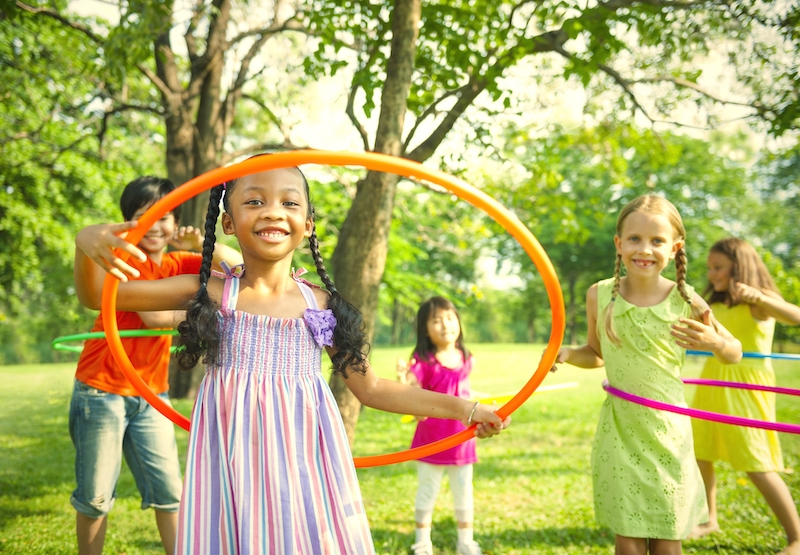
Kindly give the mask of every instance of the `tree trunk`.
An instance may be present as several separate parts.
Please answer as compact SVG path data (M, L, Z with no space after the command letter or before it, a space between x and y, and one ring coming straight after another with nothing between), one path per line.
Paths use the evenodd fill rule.
M338 289L362 311L369 340L373 337L377 311L379 288L384 272L395 191L399 176L368 171L366 178L359 183L356 195L341 230L338 243L332 261L332 268ZM392 16L392 30L391 53L387 65L387 76L382 93L380 117L376 134L375 151L396 156L403 155L402 137L406 106L412 78L421 13L421 0L396 0ZM330 384L341 413L350 445L354 442L356 425L361 406L338 373L331 377Z

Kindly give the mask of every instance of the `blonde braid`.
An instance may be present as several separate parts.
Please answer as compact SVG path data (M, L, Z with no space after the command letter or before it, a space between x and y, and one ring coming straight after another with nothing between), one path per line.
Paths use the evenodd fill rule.
M604 326L607 338L615 345L620 346L621 342L615 331L613 321L613 307L620 288L621 261L622 257L618 252L616 255L614 275L614 283L611 294L611 300L604 310L603 318Z
M682 298L689 304L691 309L690 313L690 317L695 320L702 321L703 312L707 308L694 301L694 299L688 292L686 283L687 267L688 266L686 252L683 246L677 252L675 257L676 277L676 286ZM718 331L717 323L712 319L712 326Z
M676 277L677 287L681 296L686 302L691 304L692 298L690 297L686 288L687 258L685 250L682 245L677 252L675 257Z

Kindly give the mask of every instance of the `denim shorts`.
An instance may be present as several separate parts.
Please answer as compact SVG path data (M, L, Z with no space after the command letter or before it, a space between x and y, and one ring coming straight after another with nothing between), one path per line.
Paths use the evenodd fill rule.
M75 380L69 415L69 431L76 450L75 470L77 486L70 499L72 505L79 512L92 518L99 518L109 513L116 497L116 485L120 472L123 452L141 495L143 509L150 507L167 512L177 512L180 500L182 481L173 424L140 396L122 396L99 390ZM168 394L158 395L169 404Z

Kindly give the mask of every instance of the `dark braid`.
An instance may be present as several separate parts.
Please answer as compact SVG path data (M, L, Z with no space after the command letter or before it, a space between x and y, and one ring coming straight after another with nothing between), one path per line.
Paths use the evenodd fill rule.
M327 272L319 251L319 245L314 218L314 209L309 200L309 212L312 222L312 230L309 239L309 246L314 260L317 273L331 296L328 303L328 307L333 313L337 321L334 331L333 340L333 346L338 352L331 358L334 372L339 372L346 378L348 369L364 374L368 366L366 354L369 347L365 333L363 318L359 310L339 293Z
M178 327L183 348L177 352L176 359L179 365L186 370L190 370L197 364L201 356L206 355L204 361L212 364L216 362L219 339L217 324L217 313L218 307L208 294L207 287L211 272L211 268L216 240L216 225L220 210L219 205L224 189L222 184L211 189L205 227L201 267L199 273L200 287L194 299L190 302L186 312L186 320L180 323Z

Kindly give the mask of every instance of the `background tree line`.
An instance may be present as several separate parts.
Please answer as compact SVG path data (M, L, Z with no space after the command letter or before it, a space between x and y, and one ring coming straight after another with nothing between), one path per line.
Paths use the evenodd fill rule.
M592 280L609 273L612 216L624 200L647 189L664 193L680 207L689 227L692 282L701 283L703 251L713 239L729 232L761 239L788 296L795 290L797 229L789 229L797 210L798 2L656 1L610 0L589 5L573 1L403 0L387 3L362 0L265 1L201 0L185 3L139 0L120 3L110 18L78 14L67 0L16 1L0 7L1 135L0 243L7 246L0 254L0 333L5 363L55 356L46 345L53 336L86 328L92 316L79 308L71 294L71 244L76 230L86 223L118 218L114 208L121 186L140 173L166 174L178 184L211 168L269 149L314 145L313 131L301 132L305 118L322 97L342 96L341 110L349 126L337 148L360 148L429 162L484 188L518 213L542 242L559 270L571 316L567 340L580 339L582 292ZM513 243L482 215L438 190L400 183L396 176L331 168L315 189L322 234L337 285L364 311L368 332L379 341L407 341L410 312L421 298L440 291L463 304L476 340L538 340L546 334L547 313L537 276ZM745 138L720 135L701 141L676 132L683 126L713 127L729 116L748 120L761 136L782 138L765 152L747 152ZM520 276L519 291L494 291L490 284L478 286L475 261L487 257L502 260ZM563 129L547 113L567 89L584 94L581 125ZM352 437L359 406L335 377L331 382ZM187 224L199 221L206 207L203 197L187 205ZM722 87L702 74L712 65L721 70ZM734 117L719 108L738 108Z

